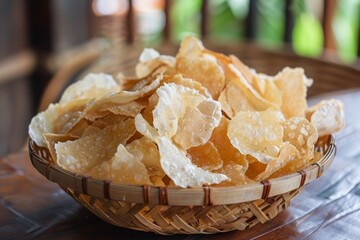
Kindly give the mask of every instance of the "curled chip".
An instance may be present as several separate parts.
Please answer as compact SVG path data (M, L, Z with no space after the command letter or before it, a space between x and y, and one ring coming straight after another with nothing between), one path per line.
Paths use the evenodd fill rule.
M145 48L141 54L139 58L140 62L136 65L135 69L136 75L138 78L142 78L147 76L151 74L162 73L160 72L170 73L174 72L175 62L175 58L171 56L161 55L155 50L153 49Z
M183 74L186 77L191 78L201 83L204 87L208 89L214 99L218 98L225 84L225 76L223 71L216 61L203 57L178 57L176 63L176 71Z
M180 48L176 56L176 60L177 59L180 57L197 56L201 56L204 49L204 47L201 41L200 40L193 36L187 36L185 37L184 37L181 43Z
M163 169L167 175L176 185L184 188L189 187L200 187L206 184L217 184L223 181L230 180L226 175L217 173L213 173L202 169L192 164L190 159L186 157L185 152L179 149L166 137L160 137L156 140L158 145L161 159L160 158L161 165Z
M99 132L94 132L96 133L73 141L61 142L55 144L55 148L57 156L56 158L58 164L65 169L82 173L85 173L90 170L95 166L103 162L111 159L114 155L119 144L126 144L126 141L135 133L135 128L133 119L129 119L125 121L117 124L109 125Z
M47 146L53 162L55 163L56 161L56 155L55 144L59 142L63 142L76 140L77 138L71 135L67 134L61 134L45 133L44 136L44 138L47 144Z
M100 98L107 94L111 93L118 92L120 89L116 82L111 75L103 74L105 73L100 73L96 74L92 73L87 75L84 79L76 82L71 85L66 89L62 95L60 102L61 104L70 102L74 100L83 99L87 99Z
M127 145L126 144L126 149L140 161L144 164L147 170L150 177L156 176L161 179L165 176L165 174L162 168L161 168L159 152L154 142L150 140L150 139L146 137L142 137L142 138L134 140L134 141Z
M231 161L230 161L221 168L218 172L225 175L230 178L230 181L225 181L217 185L218 186L232 186L246 184L253 183L253 181L247 177L244 173L244 171L243 166L242 166Z
M33 117L29 126L29 131L28 131L31 138L38 146L46 147L46 142L43 136L43 134L48 133L53 133L53 124L56 119L59 115L57 108L60 104L50 104L46 110L37 114L35 117Z
M291 144L295 146L302 156L302 160L297 163L298 165L303 166L307 164L309 160L313 158L314 154L314 146L318 138L318 134L315 128L309 121L304 118L296 117L284 121L282 124L284 129L284 141L290 142ZM304 161L303 163L300 162Z
M97 178L110 180L115 183L126 184L139 184L137 185L151 184L145 165L125 148L121 143L117 148L117 150L114 156L111 160L103 162L93 168L88 174L96 178Z
M229 120L224 117L222 117L221 121L219 125L219 126L214 129L211 137L210 140L217 149L219 154L221 158L224 162L224 164L228 164L232 162L236 163L242 167L242 171L243 173L247 170L248 166L248 162L244 155L240 153L240 151L233 146L230 141L230 140L227 135L229 123Z
M283 129L281 125L281 122L283 118L281 112L270 110L260 112L239 112L230 122L227 134L233 146L239 150L243 154L249 154L254 157L259 161L266 164L277 156L283 140Z
M316 105L310 108L307 113L307 117L310 121L313 126L317 129L319 137L321 137L333 133L340 131L345 125L345 120L343 108L343 104L340 101L333 99L330 100L322 101Z
M174 141L180 145L184 149L201 145L207 142L212 134L212 130L220 123L221 117L221 108L219 103L209 98L206 98L197 91L189 88L170 83L158 88L157 93L159 97L159 100L153 112L153 125L158 131L160 136L165 136L169 138L173 137Z
M285 142L283 146L281 147L280 152L278 157L271 160L266 166L266 167L265 171L259 174L255 179L259 181L263 180L269 177L274 173L278 171L284 167L288 164L293 164L294 161L298 161L300 157L300 153L299 152L293 145L288 142Z
M282 105L281 110L286 118L297 117L305 117L305 111L307 107L306 97L307 93L307 87L311 86L312 80L306 77L302 68L297 68L291 69L293 68L286 67L279 73L274 77L274 82L277 87L283 92L282 101Z
M210 141L202 145L188 149L187 154L187 156L191 159L192 163L201 168L205 170L211 171L219 169L223 166L223 161L220 156L216 147Z

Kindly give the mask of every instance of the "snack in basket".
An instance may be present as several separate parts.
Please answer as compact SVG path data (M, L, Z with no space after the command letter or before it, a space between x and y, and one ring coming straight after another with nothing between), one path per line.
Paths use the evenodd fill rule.
M38 146L47 147L54 162L66 170L89 175L96 179L109 180L115 183L159 186L200 187L205 185L220 186L231 186L245 184L285 175L297 171L309 164L322 153L316 152L315 145L319 137L335 133L344 127L344 116L342 103L334 99L322 102L308 109L306 98L307 88L311 86L312 80L306 77L303 69L287 67L275 76L268 76L251 69L233 55L228 56L205 49L201 42L194 37L189 36L184 38L176 57L161 55L153 49L144 49L136 66L136 77L129 78L119 74L116 78L106 74L90 74L67 88L58 103L50 104L47 110L36 115L32 120L29 127L29 135Z

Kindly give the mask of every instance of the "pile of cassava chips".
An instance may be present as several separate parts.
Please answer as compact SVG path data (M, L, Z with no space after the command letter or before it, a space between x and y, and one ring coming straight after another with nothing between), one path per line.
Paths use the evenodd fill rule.
M109 180L114 183L162 186L169 185L181 187L200 187L204 185L221 186L229 186L245 184L292 173L310 164L315 154L314 146L319 137L334 133L342 129L344 125L343 105L337 100L324 101L308 109L306 98L307 88L312 84L312 80L306 77L303 69L286 67L275 76L260 74L249 68L233 55L228 56L205 49L201 42L193 37L186 37L183 41L176 57L161 55L153 49L145 49L141 55L136 68L136 78L129 78L120 74L115 77L105 74L90 74L67 88L58 103L50 105L46 111L40 113L33 118L29 127L30 138L38 145L48 148L53 161L66 170L89 175L98 179Z

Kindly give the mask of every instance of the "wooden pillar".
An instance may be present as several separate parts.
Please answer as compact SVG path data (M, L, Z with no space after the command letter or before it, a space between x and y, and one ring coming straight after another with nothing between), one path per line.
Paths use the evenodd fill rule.
M285 24L284 31L284 42L289 43L293 42L292 41L292 35L294 24L294 14L291 10L293 2L293 0L285 0L285 8L284 10L285 14L285 19L284 26Z
M205 39L208 33L208 0L202 0L201 15L201 35L202 39Z
M132 0L128 0L128 11L126 17L127 29L127 33L126 42L130 44L134 42L134 25L135 27L134 20L134 9L133 2Z
M246 22L245 37L250 40L252 40L256 38L256 27L257 23L256 19L257 7L257 0L250 0L249 3L249 9L248 14L246 18Z
M336 50L336 46L333 32L332 27L332 23L334 15L336 8L336 0L324 0L323 17L323 21L324 41L324 49L327 50Z

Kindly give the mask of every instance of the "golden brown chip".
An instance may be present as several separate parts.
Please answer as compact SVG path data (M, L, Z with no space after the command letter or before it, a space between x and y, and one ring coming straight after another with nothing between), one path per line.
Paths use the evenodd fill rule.
M134 156L145 165L146 168L150 177L155 176L159 177L160 179L164 177L166 175L165 174L160 164L160 157L159 152L154 142L149 139L146 137L142 137L142 138L135 140L126 146L126 149Z
M62 95L60 100L60 104L68 103L74 101L74 100L100 98L107 94L112 93L118 92L120 89L116 82L111 75L100 73L96 74L92 73L89 74L83 79L74 83L67 88Z
M182 74L186 77L190 78L197 81L201 83L201 85L208 89L213 98L216 99L218 98L225 84L225 76L222 68L218 64L217 62L203 57L178 57L176 63L176 71Z
M101 118L96 119L95 121L91 123L91 126L96 127L102 129L110 125L111 125L125 121L125 120L129 118L126 117L121 115L117 115L110 113L108 113L108 114Z
M135 133L134 119L128 119L128 120L108 126L99 132L73 141L61 142L55 144L55 148L57 156L57 164L65 169L76 172L85 173L102 162L110 160L114 155L119 144L125 144L128 139Z
M164 83L174 83L178 85L182 85L182 86L197 90L202 95L206 97L211 97L211 95L208 90L204 87L202 85L200 82L192 80L191 78L185 78L180 74L175 74L177 75L168 76L164 76L163 84Z
M233 186L246 184L253 183L253 181L247 177L244 173L244 171L243 166L240 165L233 162L229 162L221 168L218 172L225 175L230 178L230 181L225 182L225 181L219 184L215 185L216 186L222 187L229 186Z
M273 159L266 165L266 169L263 172L256 176L255 180L259 181L263 180L267 178L288 164L292 164L300 158L300 154L298 150L291 144L289 142L285 142L283 146L281 147L279 155L277 158Z
M266 164L277 156L283 140L283 129L281 123L283 117L281 112L270 110L260 112L239 112L230 122L227 134L233 146L239 150L243 155L249 154L254 157L259 161Z
M263 98L272 103L276 105L280 109L282 105L283 98L282 97L282 92L275 84L273 80L266 78L260 76L262 75L257 75L253 77L253 81L254 83L253 85L256 90L260 93Z
M221 93L218 100L221 103L222 109L226 114L229 118L231 118L235 116L238 112L243 111L254 111L255 109L248 100L246 96L243 93L239 85L234 82L231 82L227 84L225 88Z
M126 148L121 144L117 148L117 150L114 156L111 160L105 161L94 167L88 174L95 178L110 180L115 183L124 184L139 184L137 185L151 184L146 168L142 162L138 160L135 156L128 152Z
M78 137L84 136L83 135L84 131L89 127L89 124L87 120L85 119L80 119L68 132L68 134Z
M344 115L343 104L339 101L334 99L322 101L309 109L307 112L307 118L317 130L320 137L332 134L337 132L344 128L345 124L345 119Z
M153 111L153 123L160 136L166 136L173 139L177 143L185 150L191 147L202 145L207 142L211 135L213 129L220 123L221 115L221 108L219 103L198 93L196 90L171 83L163 86L157 89L157 93L159 97L158 103Z
M202 145L188 149L187 154L187 156L191 159L192 163L201 168L205 170L211 171L216 170L222 167L223 166L223 162L220 156L216 147L210 141Z
M142 78L147 76L151 74L154 74L163 72L168 74L174 72L175 62L175 58L171 56L161 55L156 51L157 50L145 48L141 54L139 60L140 60L137 64L135 68L136 75L138 78Z
M314 146L318 138L317 130L315 128L309 121L304 118L296 117L285 120L282 124L284 129L284 136L283 138L284 142L289 142L297 148L301 155L302 161L305 161L302 165L306 165L310 159L312 159L314 155Z
M286 118L297 117L305 117L305 111L307 107L306 97L307 93L307 87L311 85L311 80L306 77L302 68L297 68L291 69L293 68L286 67L279 73L274 77L274 82L277 87L283 92L282 101L282 105L281 110Z
M200 187L204 185L218 184L219 182L230 180L227 176L217 173L213 173L204 170L194 165L189 158L186 157L186 153L178 148L166 137L158 137L157 140L157 144L159 148L161 165L163 169L169 178L174 181L175 185L183 188L190 187Z
M245 157L246 156L242 154L231 144L230 140L227 135L229 123L229 120L224 117L222 117L221 121L218 127L215 128L209 141L212 142L217 149L219 154L221 158L224 162L226 164L233 162L242 166L242 171L244 172L247 170L248 166L248 162Z
M87 127L83 133L81 137L85 137L97 134L99 132L103 129L98 127L91 125ZM112 125L111 123L110 125Z
M231 61L232 64L242 73L248 83L252 84L254 83L253 81L254 75L249 68L249 67L244 64L239 58L234 55L229 55L229 57Z
M52 162L56 163L56 157L55 144L59 142L63 142L76 140L78 138L69 134L61 134L45 133L44 136L45 141L46 141L49 152L52 159Z
M185 37L184 37L180 45L179 51L178 52L176 56L176 60L177 59L180 57L197 56L201 56L202 52L204 49L204 47L201 41L195 37L190 35Z

